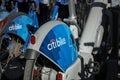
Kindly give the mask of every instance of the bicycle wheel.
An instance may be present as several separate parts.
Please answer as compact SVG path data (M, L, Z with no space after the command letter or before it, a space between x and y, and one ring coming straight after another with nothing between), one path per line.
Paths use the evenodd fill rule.
M77 0L77 4L76 2L75 6L77 18L77 21L80 28L81 26L81 29L83 29L87 19L90 9L90 5L87 4L86 1Z
M24 79L22 80L33 80L33 74L34 68L35 60L27 60L26 62L24 74Z
M18 12L11 14L6 17L6 23L2 26L4 26L1 33L0 38L0 55L1 69L3 75L4 73L5 72L7 67L8 67L10 63L8 63L14 61L14 59L18 58L21 54L21 52L22 54L21 49L25 42L24 41L20 36L11 32L8 31L13 31L11 30L7 31L9 32L5 31L10 28L9 24L15 21L12 21L19 18L16 18L23 15L24 16L28 16L24 13ZM20 19L23 19L23 16L22 18L20 17ZM17 73L12 73L15 74L19 74ZM22 66L21 69L22 71ZM11 76L10 78L12 78Z
M35 59L27 59L24 72L24 76L23 80L56 80L56 77L58 71L59 73L60 69L57 67L56 67L54 63L50 62L47 58L42 55L40 55Z

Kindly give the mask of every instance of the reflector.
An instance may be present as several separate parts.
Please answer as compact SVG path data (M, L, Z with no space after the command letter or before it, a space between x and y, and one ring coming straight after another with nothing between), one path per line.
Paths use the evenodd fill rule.
M31 44L35 44L36 40L35 36L33 34L30 39Z
M62 74L60 73L57 74L57 79L55 80L62 80Z

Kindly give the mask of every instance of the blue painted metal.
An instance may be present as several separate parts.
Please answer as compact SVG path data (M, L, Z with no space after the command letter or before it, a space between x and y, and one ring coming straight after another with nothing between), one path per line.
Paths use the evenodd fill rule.
M58 11L59 7L60 6L56 5L55 4L54 9L50 20L57 20L58 16Z
M71 36L72 36L72 34L68 26L63 24L58 24L60 25L56 25L50 32L49 31L45 38L42 44L43 45L41 45L39 50L44 53L42 54L46 56L56 64L57 64L58 67L62 69L62 71L66 71L66 69L72 65L76 60L78 56L75 43L74 42L74 41Z
M58 2L62 4L63 5L67 5L68 3L68 1L66 0L56 0L56 2Z

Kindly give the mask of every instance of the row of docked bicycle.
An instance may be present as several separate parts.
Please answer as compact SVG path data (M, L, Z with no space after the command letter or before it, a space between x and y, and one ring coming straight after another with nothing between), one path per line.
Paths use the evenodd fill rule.
M118 59L119 47L118 49L119 39L119 30L118 32L119 24L115 22L119 20L119 7L120 9L118 2L107 0L55 0L57 1L51 0L23 0L23 2L12 0L9 2L9 0L6 2L6 6L3 4L5 0L2 0L2 8L7 9L1 11L0 14L1 19L0 24L0 80L118 80L117 74L119 70L117 65ZM8 7L8 4L12 5ZM116 26L114 29L114 25Z
M31 0L26 2L26 0L23 0L23 2L20 2L16 0L2 0L1 4L0 19L1 19L0 24L0 80L52 80L59 80L63 79L67 80L72 79L80 79L80 77L78 74L80 71L80 59L78 59L78 46L76 46L76 41L78 44L78 40L80 33L81 29L78 26L76 17L75 6L76 1L72 0L67 1L65 0L58 1L54 2L51 0L51 2L48 0L43 0L40 2L44 2L39 4L39 10L37 9L38 5L37 1L33 1ZM29 48L31 44L35 49ZM64 75L69 75L68 77L64 77ZM62 21L65 19L66 23ZM74 31L74 37L72 31L70 30ZM68 14L70 15L68 19ZM80 5L80 1L78 1L79 3ZM60 19L58 22L58 18ZM70 28L69 26L71 26L71 29ZM52 6L53 8L50 7Z

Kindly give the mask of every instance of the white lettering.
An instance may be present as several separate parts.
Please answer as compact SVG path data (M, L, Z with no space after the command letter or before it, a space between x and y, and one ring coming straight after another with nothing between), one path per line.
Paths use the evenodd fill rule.
M10 32L11 30L15 30L22 29L22 25L18 24L12 24L9 28Z
M65 44L66 44L66 42L65 38L59 38L53 41L47 45L48 50L51 50L61 46Z
M52 50L51 44L48 44L47 46L48 50Z

